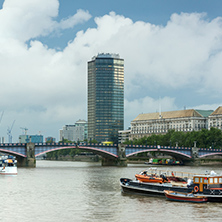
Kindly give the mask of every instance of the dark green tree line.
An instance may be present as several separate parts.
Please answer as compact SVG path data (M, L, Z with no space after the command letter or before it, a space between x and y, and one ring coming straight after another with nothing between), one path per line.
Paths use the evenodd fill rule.
M194 145L195 140L196 142L196 146L200 148L222 148L222 131L219 129L213 128L209 129L211 130L203 129L201 131L183 132L177 132L174 130L170 130L164 135L158 135L154 134L148 137L144 137L139 139L134 139L131 141L126 141L125 144L142 145L152 145L171 146L175 146L178 142L178 146L191 147L195 146Z

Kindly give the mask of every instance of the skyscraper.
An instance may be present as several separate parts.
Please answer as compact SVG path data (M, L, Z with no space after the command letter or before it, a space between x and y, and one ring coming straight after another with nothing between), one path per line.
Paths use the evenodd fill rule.
M99 142L108 141L112 141L117 143L118 139L118 131L123 130L124 126L124 60L120 58L119 54L99 54L93 57L91 61L88 62L88 140L92 140L94 139Z

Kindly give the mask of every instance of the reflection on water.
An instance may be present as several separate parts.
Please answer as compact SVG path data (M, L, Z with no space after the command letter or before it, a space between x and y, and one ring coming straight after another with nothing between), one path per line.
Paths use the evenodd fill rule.
M146 169L147 165L130 165L127 167L101 167L100 163L65 162L55 161L37 161L37 167L33 169L19 168L17 176L0 176L1 197L0 208L0 218L4 218L5 221L13 220L20 221L68 221L110 221L114 222L131 221L164 221L162 220L175 221L183 220L190 221L221 221L222 217L221 207L222 203L205 203L201 204L173 202L167 201L162 197L152 197L124 194L121 193L119 182L120 177L125 177L134 178L134 174ZM211 168L207 167L194 167L178 166L176 167L170 167L169 170L203 173L207 170L213 170L221 174L221 168L216 166ZM164 167L158 167L161 169L167 169Z

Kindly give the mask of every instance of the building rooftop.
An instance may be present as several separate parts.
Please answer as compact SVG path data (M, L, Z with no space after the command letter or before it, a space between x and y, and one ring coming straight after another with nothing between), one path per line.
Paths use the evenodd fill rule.
M195 110L203 116L203 117L207 117L213 113L213 110L197 110L197 109Z
M200 114L200 113L193 109L190 109L186 110L172 111L157 113L159 112L154 113L140 114L131 122L136 121L144 120L161 119L169 119L174 118L191 117L204 117L204 116Z
M220 106L213 112L212 112L210 116L217 115L222 115L222 106Z
M120 59L120 58L119 54L111 53L100 53L96 56L94 56L93 55L92 60L95 60L97 58L113 58Z

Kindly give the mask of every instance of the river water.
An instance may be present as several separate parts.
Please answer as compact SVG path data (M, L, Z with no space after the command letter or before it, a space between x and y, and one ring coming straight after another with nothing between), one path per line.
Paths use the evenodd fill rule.
M174 202L166 201L165 198L141 196L137 195L122 194L118 179L122 177L134 178L135 173L138 173L147 168L146 165L129 164L128 167L102 167L100 163L47 161L39 160L36 168L32 169L22 168L18 168L18 176L6 176L0 175L1 198L0 205L0 221L33 222L45 222L77 221L81 222L94 221L102 222L104 221L121 222L130 221L134 222L149 221L222 221L222 203L205 203L199 204ZM203 173L207 170L213 170L218 173L222 173L222 167L195 167L181 166L179 167L169 167L167 169L180 171ZM160 166L159 169L166 169Z

